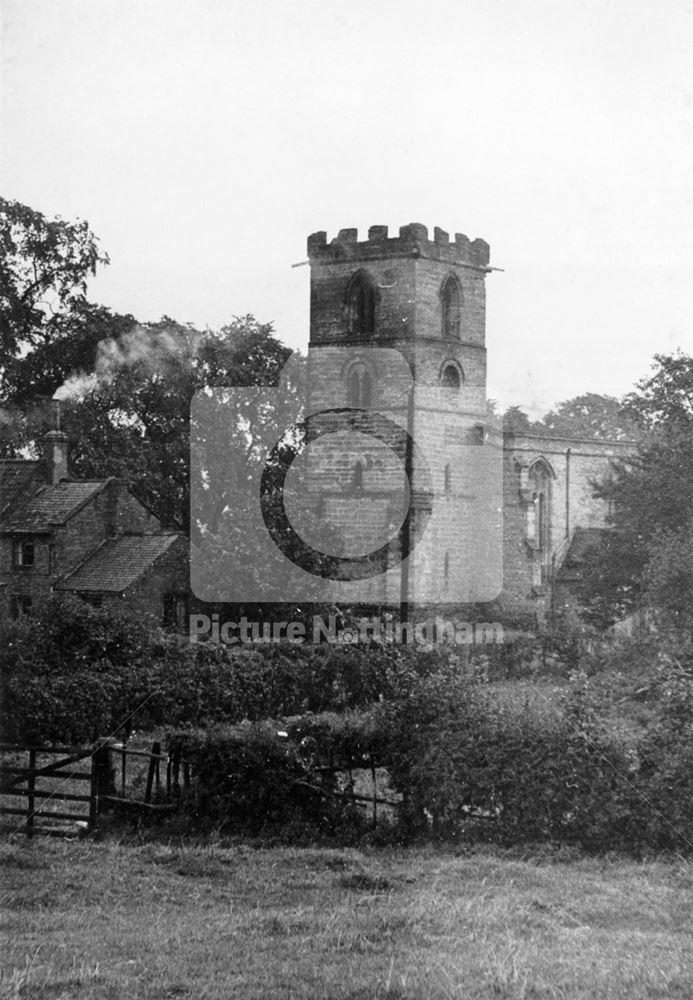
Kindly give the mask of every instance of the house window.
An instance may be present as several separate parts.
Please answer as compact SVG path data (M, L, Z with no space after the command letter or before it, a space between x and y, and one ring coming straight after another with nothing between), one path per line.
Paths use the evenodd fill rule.
M11 600L10 609L12 618L16 620L22 615L30 614L32 605L32 598L27 595L12 595Z
M185 630L188 626L189 608L189 602L188 595L183 593L169 593L164 595L163 600L163 623L165 627L181 630Z
M34 566L35 556L35 543L33 538L27 537L19 537L14 539L13 550L13 559L15 568L28 568Z
M100 608L103 604L103 594L97 592L93 592L78 592L79 598L90 605L95 608Z
M447 278L442 287L441 292L442 324L442 334L445 339L459 339L460 335L461 316L462 294L459 282L455 276L451 275Z
M353 367L348 376L348 389L347 393L349 405L361 408L366 408L370 407L372 398L372 383L370 375L365 366L361 364Z
M446 388L459 389L461 384L461 379L459 370L455 365L450 363L443 368L440 378L441 385Z
M364 272L359 270L351 279L347 287L345 302L347 332L356 335L366 335L374 332L375 324L375 290L369 276Z
M49 543L48 548L48 570L49 574L53 574L57 572L57 554L56 545L53 543Z

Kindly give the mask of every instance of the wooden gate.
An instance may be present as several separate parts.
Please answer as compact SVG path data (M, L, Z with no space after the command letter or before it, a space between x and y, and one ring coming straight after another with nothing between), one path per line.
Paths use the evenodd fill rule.
M0 743L3 761L0 767L0 814L25 818L18 828L31 837L35 833L62 835L90 831L95 827L98 809L99 785L108 775L108 752L106 743L99 743L92 747L48 746L18 747ZM57 809L55 805L64 803L66 807ZM44 825L47 820L52 826Z

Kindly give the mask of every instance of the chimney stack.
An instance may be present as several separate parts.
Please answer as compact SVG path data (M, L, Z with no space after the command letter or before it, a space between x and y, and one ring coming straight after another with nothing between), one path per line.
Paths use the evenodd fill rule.
M53 419L54 429L48 431L44 437L43 444L43 459L44 471L49 484L54 485L62 479L69 478L67 463L68 453L68 436L60 430L60 404L58 400L53 400Z

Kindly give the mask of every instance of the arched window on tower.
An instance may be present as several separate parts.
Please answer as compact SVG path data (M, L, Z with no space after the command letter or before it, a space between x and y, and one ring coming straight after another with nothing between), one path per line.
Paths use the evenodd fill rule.
M460 335L462 299L462 291L458 280L455 275L450 275L445 281L441 289L442 325L442 336L447 339L459 339Z
M347 332L357 336L367 335L373 333L375 328L375 290L372 282L366 272L360 271L353 275L348 284L345 299L345 305Z
M367 369L365 364L361 363L356 363L350 370L347 377L347 399L350 406L366 409L370 407L372 400L372 382L370 374Z
M459 389L461 384L461 379L460 372L456 365L450 363L445 365L441 373L440 380L441 385L446 388Z

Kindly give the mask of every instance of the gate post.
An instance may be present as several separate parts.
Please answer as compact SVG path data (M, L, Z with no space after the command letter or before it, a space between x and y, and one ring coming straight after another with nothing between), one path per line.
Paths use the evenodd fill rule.
M30 773L28 778L26 834L29 839L33 836L35 799L34 793L35 789L36 748L30 748L29 753L29 767Z
M110 744L108 739L95 744L91 757L90 813L89 824L91 830L96 826L97 814L101 811L99 800L101 796L115 794L115 775L111 763Z

